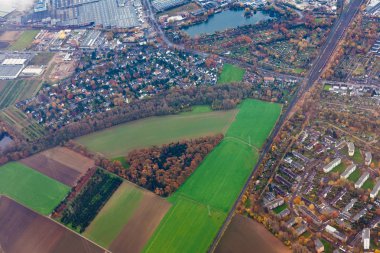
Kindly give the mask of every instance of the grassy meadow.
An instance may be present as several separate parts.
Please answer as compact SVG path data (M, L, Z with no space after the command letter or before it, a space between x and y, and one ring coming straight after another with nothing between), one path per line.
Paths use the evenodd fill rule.
M219 77L218 80L218 84L225 84L229 83L238 82L242 81L243 78L245 73L245 70L237 66L230 64L224 64L223 67L222 72Z
M39 30L26 30L28 31L24 31L20 37L6 49L11 50L20 51L26 49L33 41L35 37L39 32Z
M220 111L211 111L209 107L205 106L199 106L194 108L192 112L187 112L176 115L172 115L157 117L152 117L123 124L90 134L76 139L77 142L84 145L92 151L101 153L110 158L115 158L123 156L134 149L148 147L154 145L160 145L183 139L194 138L221 133L225 133L232 121L233 121L238 110Z

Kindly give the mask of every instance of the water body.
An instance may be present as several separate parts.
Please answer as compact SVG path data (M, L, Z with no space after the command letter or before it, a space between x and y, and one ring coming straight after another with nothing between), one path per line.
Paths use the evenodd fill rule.
M244 10L227 10L222 12L221 12L209 17L209 19L205 22L193 25L183 29L187 33L192 37L194 37L203 34L211 34L215 32L247 25L260 23L258 22L270 19L272 18L269 15L259 11L251 17L244 17Z
M6 147L11 143L13 142L12 138L8 135L10 134L3 132L5 133L0 133L0 149L4 149Z

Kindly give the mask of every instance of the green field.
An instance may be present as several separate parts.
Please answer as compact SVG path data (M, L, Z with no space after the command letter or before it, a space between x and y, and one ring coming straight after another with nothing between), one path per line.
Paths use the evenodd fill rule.
M225 84L229 83L238 82L242 81L243 78L245 73L245 70L237 66L230 64L224 64L223 67L222 72L219 77L218 80L218 84Z
M370 178L366 180L366 183L365 181L362 187L363 189L367 189L372 190L375 184L373 180Z
M361 171L358 169L357 169L348 177L348 181L349 180L355 183L360 177L361 175Z
M145 248L145 252L163 252L167 253L172 252L190 253L197 252L206 252L211 242L211 241L218 231L221 225L226 218L227 214L185 198L183 197L177 197L175 204L169 211L161 222L151 240Z
M283 204L283 205L277 207L273 209L273 211L275 214L279 214L280 213L287 208L287 204Z
M33 41L35 37L39 32L39 30L26 30L28 31L24 31L20 37L15 42L10 45L7 49L10 50L20 51L26 49Z
M206 252L209 246L241 190L258 158L258 150L265 142L281 112L281 105L254 100L246 100L240 106L240 110L235 120L227 132L225 138L208 156L184 184L168 200L174 204L161 223L146 247L144 252Z
M104 247L109 247L113 240L116 238L130 218L135 210L139 205L139 203L142 198L142 190L130 183L124 182L112 196L103 208L90 225L85 231L84 236L96 242Z
M341 163L333 169L332 172L336 173L337 171L340 175L341 174L345 171L346 167L343 163Z
M46 176L22 164L14 162L12 162L0 167L0 194L3 194L32 209L44 215L50 214L57 205L62 201L69 191L69 187Z
M182 113L182 114L148 118L127 123L90 134L76 139L76 141L93 151L102 153L108 157L112 158L124 156L129 152L135 149L147 147L154 145L159 145L188 138L195 138L218 133L224 133L234 119L238 110L220 111L209 111L209 109L204 107L195 107L195 111Z
M327 253L332 253L333 251L333 245L332 247L331 243L324 239L321 239L322 244L323 244L325 249L324 252Z
M324 91L328 91L333 87L329 84L325 84L323 88Z

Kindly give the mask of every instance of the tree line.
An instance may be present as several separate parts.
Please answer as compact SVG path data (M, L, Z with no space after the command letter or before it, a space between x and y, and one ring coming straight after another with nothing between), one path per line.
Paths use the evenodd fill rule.
M149 190L154 192L158 195L166 197L178 189L195 170L209 153L223 140L223 134L217 134L219 135L203 137L195 139L178 141L158 147L159 146L135 150L131 152L126 156L126 160L130 166L128 169L124 169L120 161L110 161L104 158L97 161L102 167L120 176Z
M186 89L176 88L155 96L140 100L137 100L109 111L102 112L91 116L86 117L77 122L75 122L57 129L51 129L47 134L36 140L30 141L19 139L5 149L0 151L0 164L4 164L9 161L18 160L29 156L33 154L62 144L71 139L120 124L148 117L175 114L190 110L193 105L210 105L213 110L225 110L235 108L243 99L257 96L257 92L252 84L244 83L236 83L236 84L217 86L207 86L191 87Z

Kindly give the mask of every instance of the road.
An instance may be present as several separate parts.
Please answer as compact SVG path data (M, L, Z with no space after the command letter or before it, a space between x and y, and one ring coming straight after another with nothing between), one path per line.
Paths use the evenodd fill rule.
M258 167L262 162L264 157L270 150L274 138L279 132L284 123L299 100L320 78L323 71L331 57L334 51L352 20L357 14L361 5L363 4L364 0L352 0L344 10L332 28L328 37L322 48L319 56L314 61L307 75L300 86L297 90L293 98L284 112L281 116L263 148L257 163L235 202L222 226L209 249L208 252L214 252L215 249L218 243L228 226L243 195L247 189L251 179ZM186 51L190 51L183 46L173 44L165 35L161 27L156 20L149 0L143 0L151 23L159 34L165 44L169 47L181 49ZM193 52L195 53L207 56L207 54L203 52ZM242 67L250 67L245 64Z

